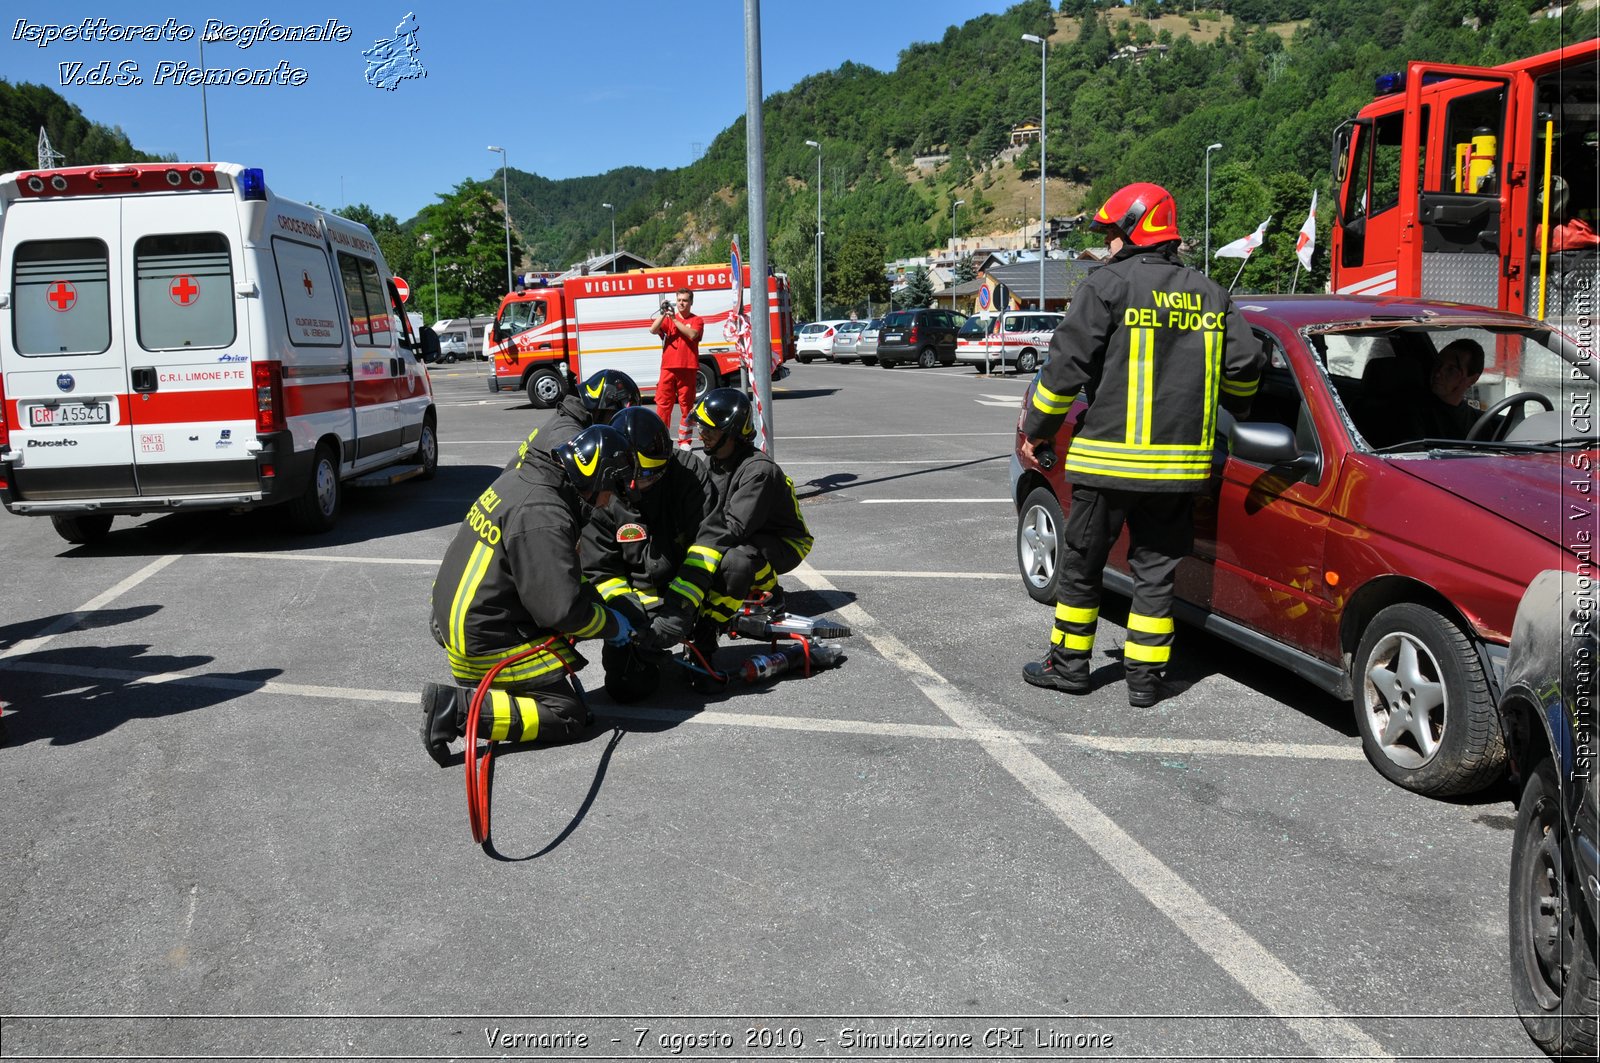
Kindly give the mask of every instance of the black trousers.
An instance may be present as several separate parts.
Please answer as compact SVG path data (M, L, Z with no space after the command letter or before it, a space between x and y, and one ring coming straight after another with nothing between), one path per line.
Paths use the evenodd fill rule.
M1060 669L1088 659L1091 654L1101 598L1101 581L1109 553L1125 524L1130 534L1129 562L1134 584L1123 659L1127 671L1160 672L1169 661L1174 632L1171 607L1177 564L1193 547L1193 494L1109 490L1074 484L1060 555L1056 614L1051 640L1051 655Z
M756 534L749 542L728 550L719 564L701 609L702 615L715 622L725 623L737 614L743 603L754 591L769 592L778 586L777 576L798 567L804 556L778 536Z
M520 683L503 686L496 684L487 692L479 710L478 737L488 740L556 744L576 740L587 728L590 717L587 705L570 677L563 672L543 683ZM466 711L476 684L458 680L465 693L459 698L461 726L464 730Z

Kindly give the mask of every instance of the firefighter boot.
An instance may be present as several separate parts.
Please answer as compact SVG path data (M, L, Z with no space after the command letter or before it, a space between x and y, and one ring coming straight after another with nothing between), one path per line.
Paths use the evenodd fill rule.
M1090 673L1088 658L1074 658L1062 664L1053 653L1042 662L1030 662L1024 666L1023 677L1028 684L1073 694L1087 693L1090 688Z
M1126 680L1129 704L1133 707L1141 708L1151 707L1171 694L1158 670L1146 668L1129 668L1126 673Z
M466 706L465 689L430 682L425 684L421 695L422 715L421 736L424 747L435 762L442 768L449 763L449 742L460 735L464 724Z
M654 693L659 684L659 665L641 648L632 644L618 647L607 644L602 647L602 663L605 675L604 686L609 696L620 705L639 701Z

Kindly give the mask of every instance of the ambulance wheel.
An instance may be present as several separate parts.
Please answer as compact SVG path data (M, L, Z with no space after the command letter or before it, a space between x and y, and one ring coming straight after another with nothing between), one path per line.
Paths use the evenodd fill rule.
M435 477L438 465L438 444L435 425L430 415L429 419L424 422L418 448L417 459L423 470L417 479L430 480Z
M322 444L316 450L310 475L300 496L288 503L290 521L295 530L308 534L322 533L332 529L337 521L341 500L341 487L336 459L331 448Z
M53 516L51 520L56 532L66 541L74 544L89 545L97 543L105 538L112 524L113 517L108 514L86 514L77 516Z
M551 367L544 367L531 374L527 380L526 389L529 400L536 408L553 408L560 403L566 392L565 382L559 372Z

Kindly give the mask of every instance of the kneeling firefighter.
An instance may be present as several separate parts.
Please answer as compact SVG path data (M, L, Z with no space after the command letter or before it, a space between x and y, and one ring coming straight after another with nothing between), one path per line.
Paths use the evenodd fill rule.
M635 454L623 436L608 426L591 426L551 454L535 449L519 467L502 473L471 507L443 560L432 590L431 628L436 641L446 649L456 686L427 683L422 694L422 741L428 752L442 767L448 760L448 743L462 733L473 689L500 660L532 649L537 651L498 672L479 711L479 739L559 743L577 738L590 723L587 707L569 675L586 664L572 642L595 637L621 645L631 638L634 626L620 613L606 607L596 590L582 579L577 558L584 505L602 507L634 479Z
M595 510L581 536L580 557L585 577L596 586L608 606L623 613L637 628L645 629L663 604L662 593L676 574L705 519L715 511L717 497L706 462L685 450L674 447L666 425L653 410L641 406L620 411L611 423L636 450L638 473L626 494L617 494L609 505ZM606 690L618 702L636 701L653 693L659 681L659 662L665 655L634 644L604 647L602 651Z
M631 377L621 371L608 369L593 373L580 387L578 393L564 396L555 413L521 443L504 468L508 471L525 461L530 451L536 450L552 453L560 446L590 426L609 424L616 414L626 408L637 406L642 402L640 390Z
M694 410L717 495L717 507L704 521L678 573L669 586L667 600L652 624L653 640L659 645L677 644L690 636L708 666L720 635L752 593L766 594L768 607L775 613L783 612L783 593L776 577L797 567L815 543L799 508L792 481L771 457L754 447L753 409L749 397L733 387L709 390Z

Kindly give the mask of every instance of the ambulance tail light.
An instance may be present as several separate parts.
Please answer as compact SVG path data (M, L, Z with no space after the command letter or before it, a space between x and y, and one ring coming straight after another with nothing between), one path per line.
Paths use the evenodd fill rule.
M237 183L242 199L246 201L256 200L264 202L267 198L263 170L259 168L246 168L239 173Z
M253 378L256 401L256 428L258 435L283 431L286 426L283 410L282 379L281 363L276 362L256 362L253 367Z
M4 388L3 377L0 377L0 453L4 453L9 449L10 441L9 435L10 429L6 411L6 402ZM0 489L9 487L6 465L0 463Z

